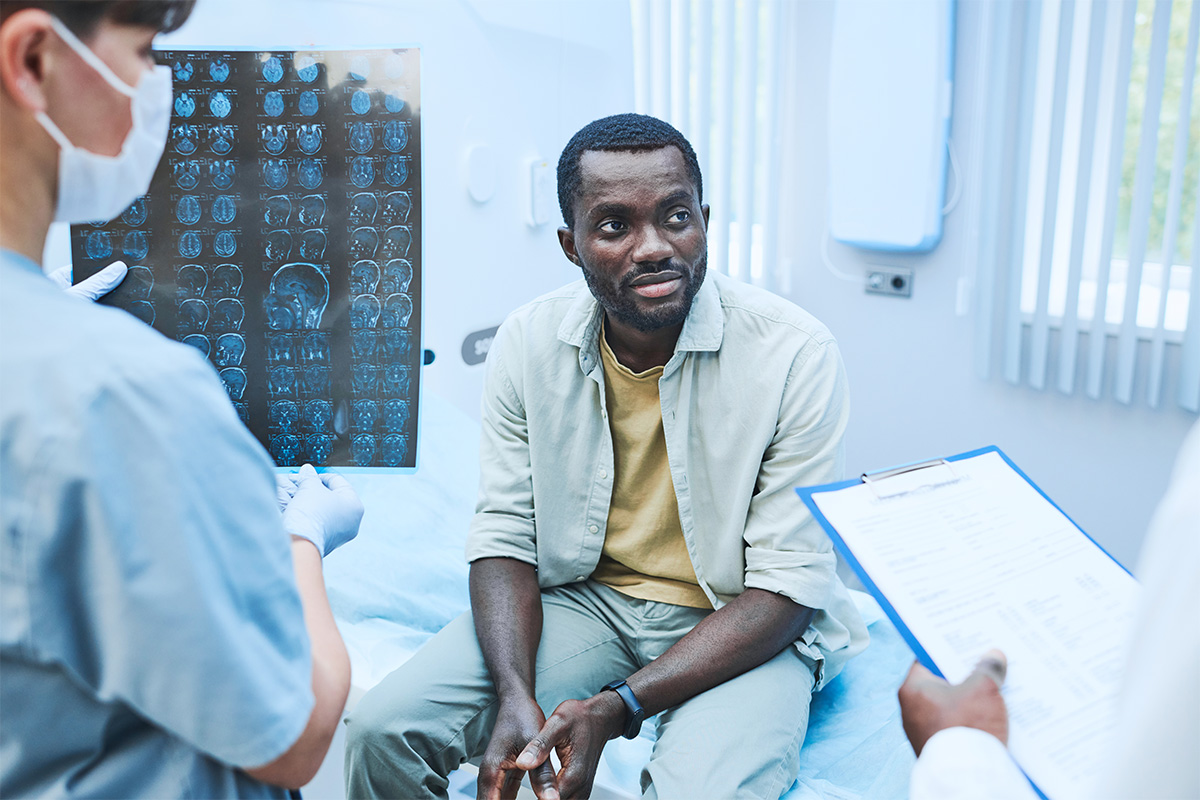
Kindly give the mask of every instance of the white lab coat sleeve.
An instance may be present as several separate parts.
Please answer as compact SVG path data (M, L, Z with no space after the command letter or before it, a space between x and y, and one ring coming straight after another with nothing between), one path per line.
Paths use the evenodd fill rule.
M1023 774L1012 760L1005 745L993 735L973 728L957 727L940 731L928 740L913 769L910 780L910 800L1037 800L1037 795Z

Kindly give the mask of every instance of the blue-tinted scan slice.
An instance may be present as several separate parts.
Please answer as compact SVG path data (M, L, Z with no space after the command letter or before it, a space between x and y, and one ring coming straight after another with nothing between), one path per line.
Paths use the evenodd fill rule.
M175 99L174 108L177 115L184 118L189 118L195 113L196 107L196 103L189 93L184 92Z
M194 67L191 63L184 61L176 61L173 65L172 69L173 73L173 77L176 82L185 83L191 80L194 74Z
M323 141L323 133L320 125L312 124L305 124L298 127L296 135L298 148L304 153L311 155L319 151Z
M267 93L264 97L263 102L263 111L267 116L274 117L280 116L284 110L284 102L282 94L276 91L272 91Z
M405 107L405 101L396 95L388 94L385 98L385 107L388 112L393 113L399 113L403 111Z
M201 216L201 204L197 197L190 195L183 195L177 202L175 212L176 217L179 222L185 225L192 225L198 222Z
M391 120L384 126L383 135L383 144L390 152L399 152L405 148L409 140L407 125L403 122L395 120Z
M303 56L296 61L297 71L297 76L302 82L309 83L313 82L318 77L319 71L319 67L315 60L310 56Z
M305 116L311 116L317 113L319 109L319 101L315 92L309 91L301 93L298 103L298 108L301 114Z
M349 136L351 146L354 151L361 154L366 153L374 146L373 134L369 126L362 122L356 122L351 126Z
M134 201L121 215L121 219L125 224L136 227L144 224L147 218L148 214L145 197L141 197Z
M212 80L218 83L224 83L228 78L230 74L230 68L227 62L222 59L217 59L210 62L209 67L209 75Z
M209 108L210 112L214 117L223 119L229 115L232 109L232 104L226 92L218 91L209 96Z
M228 224L232 222L236 216L237 208L236 200L231 195L219 195L214 199L211 211L213 219L220 224Z
M371 103L370 96L364 90L355 90L351 97L351 109L355 114L362 115L370 111Z
M128 233L124 238L122 248L125 255L129 258L135 261L141 261L145 258L149 251L149 244L148 239L145 233L141 231L136 230Z
M281 62L279 58L273 56L268 58L263 62L262 71L263 78L268 82L273 84L278 82L283 78L284 70Z

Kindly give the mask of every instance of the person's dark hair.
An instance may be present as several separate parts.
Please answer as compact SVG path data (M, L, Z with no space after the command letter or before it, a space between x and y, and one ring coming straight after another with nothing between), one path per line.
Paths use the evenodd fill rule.
M702 178L697 156L687 139L671 125L654 117L630 113L607 117L591 122L574 135L563 150L557 165L557 179L558 197L565 224L569 227L574 227L574 203L580 192L581 176L580 161L583 153L589 151L648 151L670 146L676 147L684 158L690 177L695 185L698 197L702 200Z
M174 31L184 23L193 10L196 0L0 0L0 23L16 12L29 8L41 9L56 16L73 33L83 39L88 38L103 19L118 24L152 27L163 33Z

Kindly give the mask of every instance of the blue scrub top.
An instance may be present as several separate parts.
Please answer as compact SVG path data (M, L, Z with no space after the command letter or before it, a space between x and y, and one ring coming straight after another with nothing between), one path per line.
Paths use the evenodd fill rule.
M301 735L313 706L309 647L290 551L275 499L272 461L238 419L215 372L192 348L172 342L126 313L66 296L43 277L35 263L0 250L0 708L0 797L285 797L287 792L256 781L237 768L261 766L280 756Z

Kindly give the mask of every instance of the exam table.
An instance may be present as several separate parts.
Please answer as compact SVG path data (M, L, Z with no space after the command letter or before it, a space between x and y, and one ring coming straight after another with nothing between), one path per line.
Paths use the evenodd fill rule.
M423 400L417 473L407 475L347 474L367 508L358 538L325 559L325 576L330 601L350 656L353 673L348 709L442 627L469 607L464 546L477 492L479 424L431 392ZM870 595L852 592L871 634L871 644L813 699L809 731L801 749L799 778L784 796L788 800L884 800L907 797L908 776L915 759L902 730L896 692L912 660L911 652ZM638 739L610 741L599 764L593 797L598 800L639 797L639 773L653 746L654 724L646 724ZM302 791L306 800L337 800L344 797L342 764L345 738L342 727L317 777ZM451 798L475 797L474 771L468 766L451 776Z

